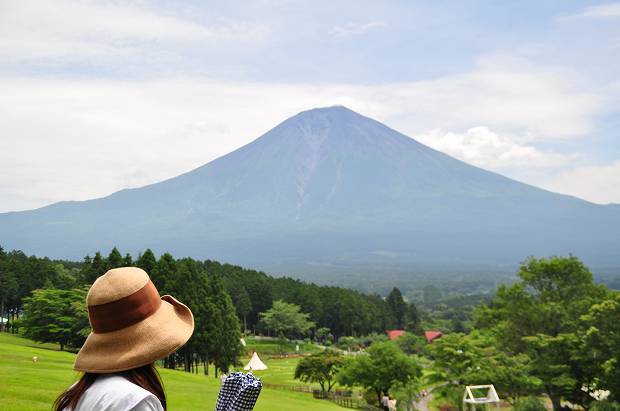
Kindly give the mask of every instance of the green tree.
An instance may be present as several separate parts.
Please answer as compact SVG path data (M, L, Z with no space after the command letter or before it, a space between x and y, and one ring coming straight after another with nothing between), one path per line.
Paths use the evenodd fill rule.
M309 314L300 312L300 307L294 304L290 304L280 300L273 302L273 307L260 315L261 320L265 327L273 331L277 334L281 334L289 338L304 335L314 326L313 322L309 320Z
M394 396L397 401L398 409L406 411L415 411L415 402L419 399L422 386L418 380L411 380L406 383L398 382L393 386Z
M126 253L126 254L123 260L122 266L127 267L133 266L133 259L130 253Z
M16 275L11 271L9 269L6 262L7 256L3 249L0 246L0 332L4 331L5 324L4 321L7 321L8 317L6 311L9 305L9 301L18 291L19 287Z
M421 354L425 353L426 343L423 337L410 333L406 333L395 340L395 342L404 353L409 355L414 354Z
M585 337L585 347L584 352L593 354L594 359L593 363L597 368L598 388L610 391L610 400L620 402L620 293L615 292L613 296L591 307L588 313L582 319L586 328Z
M150 275L152 274L157 265L157 260L152 250L147 248L143 254L139 255L138 259L136 262L136 266L142 269Z
M420 319L417 307L414 303L409 303L407 307L407 313L406 318L405 329L411 332L420 332Z
M119 251L115 246L111 251L107 258L107 270L116 268L123 267L124 261L123 257Z
M59 343L62 351L68 345L78 347L84 342L84 326L88 324L88 319L85 307L80 307L78 301L85 301L86 295L86 289L61 290L57 289L41 289L33 291L32 296L25 299L25 313L23 321L25 329L25 337L41 342Z
M228 373L230 367L239 364L239 359L243 349L240 341L241 337L239 321L236 315L234 306L230 297L226 291L220 276L218 274L214 274L209 277L209 282L213 304L219 311L219 315L221 319L221 326L216 335L216 342L213 347L212 356L214 364L216 367L216 376L218 369L225 373Z
M455 385L459 385L476 384L484 379L479 371L486 363L486 359L484 353L484 348L480 341L471 336L457 333L453 333L444 336L440 339L436 340L429 348L433 362L432 371L429 375L429 382L434 383L441 384L448 381ZM441 392L442 388L448 389L451 387L445 386L438 388Z
M177 291L182 293L183 284L178 284L177 273L178 268L177 263L173 256L169 253L163 253L160 257L155 266L151 267L151 271L148 272L154 284L162 294L175 294ZM147 257L148 259L147 252L143 255Z
M53 268L56 273L53 276L53 287L68 290L76 287L78 282L79 278L68 270L65 267L62 263L53 263Z
M317 383L320 385L323 395L330 392L336 382L336 376L340 370L344 365L344 359L343 355L331 350L326 350L306 357L299 361L295 370L294 378L299 379L303 382Z
M592 397L581 388L594 388L597 375L591 354L584 351L583 340L580 336L580 319L593 304L604 299L609 292L602 286L595 285L590 272L578 258L571 256L536 259L532 258L522 264L518 273L521 281L510 286L501 286L490 304L479 309L476 314L477 325L481 328L489 328L497 337L498 345L510 355L521 353L527 354L532 360L531 374L539 378L556 411L560 411L562 397L587 408Z
M417 381L421 374L421 368L417 362L403 353L396 345L391 342L376 342L367 349L365 354L361 354L349 361L338 375L338 380L342 385L351 386L359 385L366 388L374 390L376 394L378 403L380 401L382 393L389 393L391 388L396 384L400 382L406 384L412 381Z
M500 350L494 348L490 350L490 355L485 358L487 362L482 373L486 381L492 381L500 397L504 399L514 406L521 398L533 395L537 395L541 393L543 389L542 381L539 378L532 375L533 361L525 354L510 355Z
M242 319L243 323L243 332L246 332L247 328L247 319L248 315L252 312L252 304L248 293L244 285L239 283L235 283L229 290L229 292L236 310L237 316Z
M331 344L333 341L333 335L331 334L331 330L327 327L322 327L317 329L315 333L315 337L317 341L318 342L322 344Z
M104 274L107 270L107 262L103 258L100 252L97 252L91 261L90 266L87 270L84 270L85 276L84 274L84 279L85 283L89 285L93 283L100 276Z
M396 322L396 326L398 329L402 329L405 327L407 312L407 304L404 300L401 291L397 288L393 288L387 297L386 301L394 318Z

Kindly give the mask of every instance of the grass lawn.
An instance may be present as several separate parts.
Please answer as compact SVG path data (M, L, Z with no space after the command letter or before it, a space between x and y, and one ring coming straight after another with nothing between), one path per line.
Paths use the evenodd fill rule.
M75 355L70 353L58 351L57 346L48 344L38 344L19 336L4 333L0 333L0 397L3 411L24 410L50 410L52 402L59 393L76 379L78 374L71 369ZM204 409L209 410L214 409L220 382L212 376L194 375L178 371L160 369L167 393L170 410L195 410ZM263 388L255 409L259 411L312 410L344 410L331 402L313 399L309 394ZM264 382L277 384L298 383L291 378L297 359L264 360L271 369L256 373ZM37 364L32 363L32 356L36 356L40 359Z
M247 343L245 349L250 355L253 351L257 351L261 357L264 355L280 355L282 352L288 354L300 354L305 355L321 351L323 349L316 345L302 342L298 344L290 341L286 341L281 345L276 339L257 339L253 337L247 337L243 340ZM299 352L296 351L296 345L299 345Z

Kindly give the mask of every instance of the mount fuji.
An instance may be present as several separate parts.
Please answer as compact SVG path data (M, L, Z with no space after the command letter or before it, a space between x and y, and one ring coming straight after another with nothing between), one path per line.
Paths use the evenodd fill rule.
M457 267L464 268L513 266L530 255L543 256L573 253L596 267L620 267L620 205L598 205L573 197L549 192L467 164L428 147L380 123L341 106L309 110L293 116L249 144L189 172L152 185L120 191L99 199L56 203L36 210L0 214L0 245L50 257L75 259L117 246L123 252L139 253L148 247L157 252L171 251L174 255L213 259L310 278L311 273L328 272L332 274L367 271L379 274L393 268L407 271L409 267Z

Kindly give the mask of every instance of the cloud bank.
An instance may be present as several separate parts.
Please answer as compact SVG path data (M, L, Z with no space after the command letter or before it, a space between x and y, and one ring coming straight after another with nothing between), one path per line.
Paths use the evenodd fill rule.
M538 31L534 41L514 48L514 42L499 35L497 43L482 37L498 19L479 21L462 8L452 5L450 18L429 6L408 8L359 2L343 3L328 9L323 4L298 10L294 2L264 2L240 8L230 7L226 2L203 5L179 2L172 6L151 1L59 0L52 2L21 0L0 3L0 39L0 64L0 212L38 207L60 200L80 200L106 195L116 190L152 183L195 168L248 142L291 115L310 108L340 104L381 121L437 149L468 162L537 185L600 202L620 201L620 189L613 182L617 164L610 153L603 162L582 148L599 137L601 118L617 116L620 88L613 73L617 56L612 46L620 34L612 23L620 15L619 2L566 11L548 19L562 35L553 39L548 31ZM443 39L478 39L469 51L451 50L447 61L432 48ZM587 42L585 49L569 43L575 24L591 27L572 40ZM605 39L604 63L598 62L594 39ZM567 47L569 60L550 61L549 54ZM262 79L252 80L253 66L273 70ZM329 68L341 70L338 81L318 81L314 77L329 78ZM420 33L425 33L421 56L400 45L420 46ZM419 76L402 74L427 66L432 67ZM297 70L312 74L310 78L294 77ZM603 71L583 72L584 63ZM531 31L529 26L516 28L523 35ZM368 74L371 82L349 74ZM605 27L599 37L594 37L599 25Z

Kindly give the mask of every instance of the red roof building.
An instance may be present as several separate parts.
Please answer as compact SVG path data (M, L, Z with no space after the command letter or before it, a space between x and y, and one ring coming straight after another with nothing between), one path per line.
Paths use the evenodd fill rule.
M387 330L386 333L389 339L390 340L394 340L400 337L405 334L405 331L403 330Z
M443 336L443 333L439 331L425 331L425 337L427 342L430 343L435 340Z

